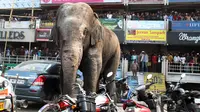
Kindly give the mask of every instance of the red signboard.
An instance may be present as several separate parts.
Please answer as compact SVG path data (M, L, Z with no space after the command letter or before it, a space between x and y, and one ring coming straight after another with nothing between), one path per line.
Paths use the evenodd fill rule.
M129 4L164 4L164 0L129 0Z
M92 3L102 3L105 1L103 0L41 0L41 4L61 4L69 2L73 3L77 2L81 2Z

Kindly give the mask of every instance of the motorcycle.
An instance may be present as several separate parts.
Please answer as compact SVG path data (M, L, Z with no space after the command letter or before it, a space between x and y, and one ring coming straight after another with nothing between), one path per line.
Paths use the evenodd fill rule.
M130 89L131 89L126 82L127 78L126 76L125 78L121 78L115 81L117 89L116 93L117 97L117 102L121 103L122 101L128 97L127 95L129 94L127 94Z
M159 112L160 110L158 103L159 102L158 99L159 99L155 94L151 92L146 94L146 90L150 88L150 86L154 84L154 82L150 82L152 83L148 83L143 85L138 86L135 90L137 91L135 92L131 92L131 95L128 96L130 96L127 101L124 101L123 106L123 110L124 108L125 112L151 112L151 110L154 111ZM147 80L150 80L152 78L152 74L150 74L147 76ZM133 99L133 96L135 96L138 98ZM135 100L136 99L138 100Z
M111 80L113 81L108 82L110 81L104 81L107 83L103 84L100 84L99 87L99 91L96 93L98 93L96 99L95 97L96 108L96 112L117 112L117 107L114 102L114 99L113 101L107 92L107 88L106 90L107 85L109 85L109 84L114 82L116 80ZM113 74L113 72L109 72L107 76L107 78L111 77Z
M173 85L171 82L169 85L169 89L168 87L166 95L163 95L161 100L162 102L162 112L167 111L185 112L198 112L197 109L198 108L196 104L195 103L195 98L198 98L200 96L200 92L198 91L190 91L184 90L184 89L180 87L182 83L181 84L181 80L187 75L183 73L181 76L181 77L178 83L175 84L177 85Z
M56 112L88 112L86 111L95 112L106 112L104 111L113 112L117 112L117 108L113 101L108 94L106 88L106 86L114 81L113 79L112 81L108 82L105 83L107 84L100 84L100 88L97 95L95 94L91 94L90 96L86 96L86 92L83 89L79 83L73 84L76 85L78 88L78 94L76 98L77 99L74 99L67 95L60 96L57 100L52 101L48 101L47 104L42 107L38 112L49 112L47 111ZM109 72L107 76L107 78L108 78L113 75L113 72Z

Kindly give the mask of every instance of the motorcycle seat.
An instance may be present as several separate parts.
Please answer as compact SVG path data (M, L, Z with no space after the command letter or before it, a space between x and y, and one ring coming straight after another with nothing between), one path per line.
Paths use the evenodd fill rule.
M148 108L148 105L143 101L134 101L138 104L144 106Z

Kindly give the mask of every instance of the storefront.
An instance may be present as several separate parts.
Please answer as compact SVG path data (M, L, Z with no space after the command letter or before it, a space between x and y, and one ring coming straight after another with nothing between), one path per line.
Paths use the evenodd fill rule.
M1 51L3 51L6 40L7 40L8 44L7 45L8 47L19 48L22 46L23 46L28 49L29 47L29 43L35 42L35 29L0 29L0 43Z

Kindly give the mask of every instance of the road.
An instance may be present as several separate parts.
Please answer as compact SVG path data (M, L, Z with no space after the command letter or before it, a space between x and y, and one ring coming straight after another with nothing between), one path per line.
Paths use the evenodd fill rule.
M38 112L38 111L43 105L44 104L30 103L28 108L26 109L21 109L16 112ZM118 104L118 108L119 106L118 111L119 112L124 112L122 108L122 104Z

